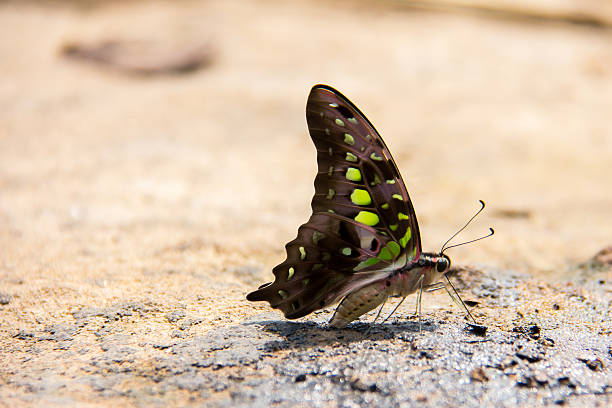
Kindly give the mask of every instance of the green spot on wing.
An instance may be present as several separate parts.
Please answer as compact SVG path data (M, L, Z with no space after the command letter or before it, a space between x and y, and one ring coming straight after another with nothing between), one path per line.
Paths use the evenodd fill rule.
M399 194L393 194L392 197L394 199L396 199L400 201L404 201L403 197Z
M328 176L332 177L331 176L333 175L334 167L332 166L330 166L328 170Z
M345 247L340 250L341 254L342 254L346 256L350 256L352 252L350 247Z
M381 181L378 175L379 174L375 174L374 176L374 180L369 184L372 186L374 186L378 184L381 184Z
M391 224L393 225L389 225L390 230L392 231L396 231L398 228L398 224Z
M377 214L367 211L360 211L356 217L355 216L355 221L362 223L369 226L374 226L378 224L379 220L379 218Z
M331 198L332 200L335 194L335 192L332 188L328 189L328 196L327 194L326 198L331 200Z
M339 126L345 127L343 126L345 126L344 122L340 119L336 118L338 119L335 119L335 123Z
M389 179L391 180L386 180L386 183L389 184L395 184L395 180L393 179Z
M280 290L277 292L278 294L282 299L286 299L288 296L287 292L283 290Z
M392 241L388 243L387 246L391 251L394 257L398 256L401 251L400 245L396 242L394 241Z
M400 242L401 246L405 248L408 242L410 241L411 237L411 229L412 228L408 227L405 234L400 240Z
M405 214L404 214L400 212L398 214L398 220L407 220L411 218Z
M358 158L352 153L348 152L346 153L346 157L345 159L350 162L357 162Z
M348 121L353 124L357 124L358 123L356 119L357 118L351 117L353 118L348 118Z
M304 260L306 256L306 252L304 247L302 246L301 246L297 249L299 249L300 255L300 259L303 260Z
M362 180L362 176L360 170L356 168L350 167L349 166L346 173L346 177L348 180L357 182Z
M325 237L325 234L318 231L314 231L313 233L312 240L314 244L314 245L318 245L318 242Z
M368 259L364 261L359 263L353 270L353 271L357 272L368 267L380 262L381 261L377 258L368 258Z
M357 205L368 205L372 203L371 197L367 191L362 189L355 189L351 195L350 197L352 202Z
M293 267L290 267L288 271L287 281L288 280L290 280L293 276L295 271Z
M349 145L354 145L354 140L353 136L347 133L345 133L344 136L344 142Z
M387 203L385 203L381 205L381 208L386 210L387 209L391 208L389 207L391 206Z
M382 161L383 159L383 157L379 156L376 155L376 153L372 153L370 156L371 159L377 161Z
M383 247L385 248L382 248L378 256L378 258L380 258L382 260L388 261L392 259L393 257L390 251L387 247Z

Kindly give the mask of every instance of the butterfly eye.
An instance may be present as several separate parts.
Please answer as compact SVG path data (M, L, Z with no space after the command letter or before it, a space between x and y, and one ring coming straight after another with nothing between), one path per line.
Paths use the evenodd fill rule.
M444 258L440 258L437 262L437 270L439 273L443 273L449 266L449 262L448 259Z

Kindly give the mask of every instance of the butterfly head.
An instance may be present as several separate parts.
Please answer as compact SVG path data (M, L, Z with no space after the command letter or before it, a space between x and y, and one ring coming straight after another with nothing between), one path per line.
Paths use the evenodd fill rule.
M450 259L447 255L442 253L443 254L439 254L439 255L435 261L436 261L436 269L438 273L443 274L447 272L450 268L451 263Z
M442 253L422 253L419 259L418 263L420 267L423 267L428 269L436 275L443 275L449 271L451 263L450 258L446 254Z

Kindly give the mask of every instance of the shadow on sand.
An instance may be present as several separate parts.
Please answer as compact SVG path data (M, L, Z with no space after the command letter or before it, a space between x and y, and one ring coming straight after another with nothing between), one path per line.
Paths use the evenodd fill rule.
M315 346L328 345L335 343L347 344L367 340L375 341L400 337L408 341L420 332L432 332L439 328L437 324L422 320L420 331L418 321L395 323L365 323L359 322L351 324L347 327L342 329L329 328L318 322L300 322L288 321L268 320L266 321L255 321L246 324L260 327L263 331L284 338L281 342L277 340L269 342L267 346L276 349L289 349L306 348Z

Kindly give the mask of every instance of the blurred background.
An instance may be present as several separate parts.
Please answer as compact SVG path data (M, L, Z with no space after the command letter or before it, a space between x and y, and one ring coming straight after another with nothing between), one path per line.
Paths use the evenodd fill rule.
M434 251L477 210L479 198L487 201L487 211L459 238L464 241L496 228L494 238L450 251L455 264L515 269L555 282L571 277L575 266L611 243L612 175L612 8L609 1L585 0L308 1L256 0L160 1L4 1L0 3L0 247L0 279L8 292L22 294L21 306L35 314L96 299L107 302L126 297L150 295L160 299L230 299L229 305L218 303L210 312L228 318L237 301L250 313L243 294L272 276L270 269L285 258L284 246L309 217L316 163L304 116L306 97L312 85L323 82L339 89L362 109L384 137L400 168L419 218L424 249ZM31 300L54 292L51 306Z

